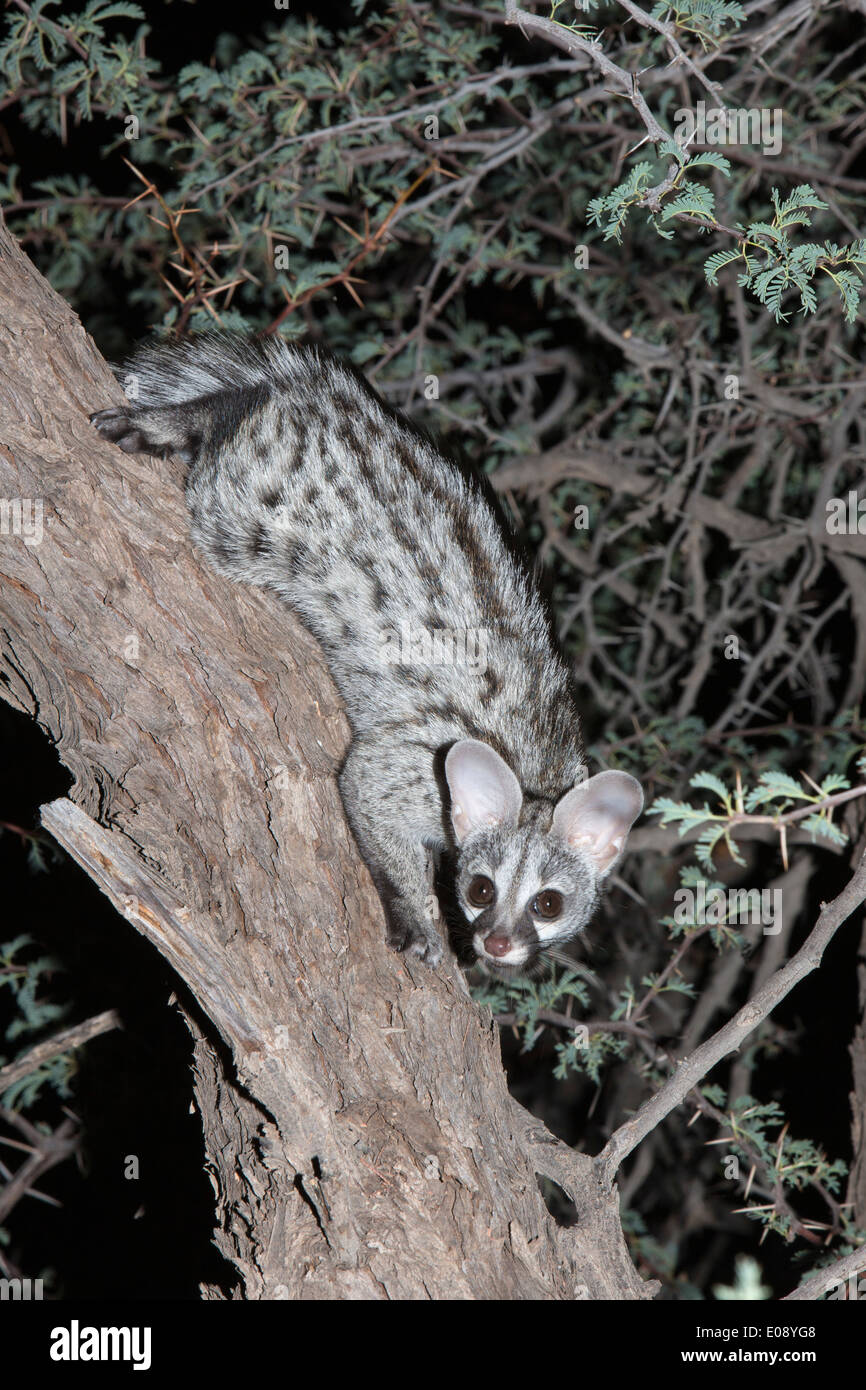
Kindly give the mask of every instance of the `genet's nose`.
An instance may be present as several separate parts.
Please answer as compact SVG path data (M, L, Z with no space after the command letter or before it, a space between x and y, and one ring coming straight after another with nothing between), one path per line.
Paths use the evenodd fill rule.
M501 957L506 955L512 949L512 941L507 935L494 933L484 939L484 949L488 955L496 957Z

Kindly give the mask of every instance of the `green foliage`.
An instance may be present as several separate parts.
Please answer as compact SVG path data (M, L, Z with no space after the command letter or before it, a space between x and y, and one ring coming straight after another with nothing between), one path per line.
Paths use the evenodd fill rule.
M714 893L726 894L726 907L717 911L721 921L711 921L709 935L714 947L720 951L731 947L740 948L743 943L741 934L735 930L735 924L739 922L740 909L747 915L749 910L748 902L738 900L731 902L727 897L727 888L720 880L707 878L706 869L689 864L679 868L680 887L691 891L687 901L694 904L691 911L679 906L675 916L668 915L660 918L660 923L668 929L673 940L705 927L706 923L698 920L696 913L698 903L697 890L702 890L705 902L712 903Z
M584 1073L597 1085L600 1081L602 1067L611 1060L621 1058L625 1055L627 1044L622 1037L604 1031L591 1031L586 1041L579 1035L555 1045L557 1060L553 1073L556 1079L565 1081L572 1072Z
M0 943L0 984L8 987L13 995L20 1017L11 1024L4 1035L10 1041L22 1035L35 1032L62 1016L64 1009L37 995L45 977L62 968L56 958L40 955L32 959L24 959L29 954L27 949L35 944L31 936L22 934L5 943Z
M739 1255L736 1262L734 1283L730 1285L721 1284L713 1286L713 1294L719 1301L760 1301L772 1298L772 1288L763 1284L760 1264L752 1256Z
M557 12L561 10L564 5L571 7L571 0L551 0L550 18L570 33L575 34L583 38L588 42L597 42L600 38L600 31L576 24L564 24L556 18ZM586 9L595 7L597 0L580 0L579 8Z
M842 1179L847 1175L847 1165L841 1160L829 1160L820 1148L809 1140L797 1140L790 1137L782 1108L776 1101L761 1103L745 1094L726 1109L725 1119L730 1131L724 1142L750 1167L757 1164L765 1176L765 1181L787 1194L803 1191L807 1186L819 1186L831 1194L839 1194ZM790 1216L775 1202L750 1201L746 1208L747 1213L764 1226L787 1238L791 1230ZM714 1105L722 1109L725 1095L719 1087L705 1086L701 1092Z
M725 28L729 25L736 29L746 20L746 10L735 0L696 0L684 5L660 1L653 6L652 18L662 21L670 21L684 33L696 35L705 51L718 46L717 40L721 37Z
M721 779L708 772L696 773L689 780L690 786L711 791L722 804L722 811L712 811L706 801L699 807L663 796L656 799L646 814L661 816L661 825L678 824L680 836L710 821L695 842L696 857L705 869L713 870L713 852L720 843L724 844L735 863L744 864L743 858L730 834L734 826L750 819L766 820L768 815L752 815L761 807L770 807L770 822L781 830L786 822L784 818L793 806L813 805L816 811L807 816L797 813L786 823L795 823L816 837L822 837L836 844L846 843L847 835L832 819L834 794L850 788L850 780L837 773L828 773L820 785L806 788L782 770L768 770L759 774L756 787L744 792L741 787L727 787Z
M72 1094L72 1079L76 1071L75 1056L70 1052L52 1058L37 1065L32 1072L10 1085L0 1097L0 1103L9 1110L24 1112L32 1108L36 1103L45 1087L62 1099L68 1099Z
M716 287L719 271L729 264L744 264L737 283L750 289L779 323L790 317L781 307L784 295L792 288L799 293L802 313L815 313L819 304L813 282L819 271L830 278L838 291L845 319L851 323L857 317L866 258L866 243L861 238L842 248L831 242L792 244L788 229L800 225L811 226L808 210L828 208L807 183L796 187L783 202L777 189L770 190L775 213L771 222L755 220L745 228L739 222L732 234L738 244L711 254L703 264L707 283ZM608 193L591 199L586 208L589 222L603 228L603 239L621 242L631 210L647 206L660 215L650 217L650 223L660 235L669 239L673 235L661 225L674 219L697 220L703 228L724 230L715 212L715 195L711 189L684 176L699 166L711 166L726 177L731 173L730 160L712 150L686 158L677 141L667 140L658 145L658 155L674 158L679 166L673 177L651 186L659 171L645 160L632 167L627 178Z
M570 1001L575 1000L583 1010L588 1007L589 997L586 983L571 970L540 980L515 979L506 983L487 980L471 989L476 1001L489 1007L500 1020L516 1028L522 1037L522 1051L526 1052L535 1047L545 1030L552 1026L565 1027L571 1034L566 1041L555 1043L556 1062L553 1073L556 1079L563 1080L573 1072L586 1074L593 1082L598 1082L604 1062L624 1056L624 1040L615 1034L595 1029L590 1031L573 1016ZM592 981L592 973L584 970L586 977Z
M628 178L607 194L591 199L587 206L587 218L589 223L604 227L604 240L614 239L621 242L628 214L631 208L642 204L651 180L653 165L647 161L641 161L630 170Z
M78 15L50 14L61 9L60 0L37 0L25 9L7 11L7 32L0 45L0 71L11 94L20 91L22 119L35 129L55 135L64 135L68 108L76 118L91 120L98 109L105 115L120 115L159 66L140 54L139 43L150 31L148 25L139 26L131 38L125 38L112 21L145 19L145 12L137 3L92 1Z
M794 226L812 224L807 209L826 209L828 205L816 195L808 184L797 186L782 204L777 189L771 191L775 214L771 222L754 221L746 228L738 247L715 253L706 260L704 268L708 283L716 286L718 272L726 265L743 261L744 269L738 278L739 284L752 290L780 323L790 318L781 308L782 296L792 287L800 293L801 313L815 313L819 304L812 281L820 270L833 281L841 299L845 319L851 323L856 318L862 289L862 272L866 264L866 243L860 238L843 249L831 242L792 245L787 229Z
M399 201L438 156L438 143L429 145L431 159L391 160L388 142L409 123L422 133L429 117L440 121L440 137L483 131L495 100L525 107L538 99L530 78L504 68L495 82L487 74L500 50L497 39L469 25L436 20L436 47L425 10L403 11L400 45L361 48L369 31L350 28L337 44L324 26L283 13L262 39L246 44L227 34L217 42L213 62L191 61L178 74L166 74L146 50L151 12L133 4L92 2L76 14L65 13L56 0L8 10L0 51L0 76L29 127L65 140L68 124L99 120L110 133L102 154L115 182L122 173L130 201L105 199L87 178L71 173L27 183L14 158L0 177L0 199L8 205L39 204L24 220L38 230L50 278L62 293L94 302L97 330L118 264L130 283L129 301L149 325L260 327L336 279L364 233L356 210L365 209L373 233L397 210L402 232L459 261L473 261L467 283L508 282L515 264L544 261L539 232L518 223L505 235L478 235L465 220L441 226L440 210L447 187L421 186L416 213ZM743 283L780 323L787 291L797 291L803 312L816 312L815 280L832 282L849 323L856 316L864 257L862 242L844 246L831 239L796 245L784 229L807 221L804 208L827 208L804 183L783 202L774 188L774 221L737 225L737 244L702 257L709 283L726 264L742 262ZM597 159L565 175L565 204L585 207L588 224L601 228L603 241L623 239L630 212L644 207L658 236L668 239L691 223L729 235L716 213L714 191L694 174L732 175L730 159L713 149L686 156L678 142L668 138L657 145L657 161L639 160L610 193L588 192L604 173ZM740 5L701 0L685 7L657 5L655 15L706 45L736 32L745 17ZM345 305L336 313L322 303L323 326L332 345L350 353L358 337L345 331ZM487 178L512 207L521 201L518 169L501 162ZM155 209L122 158L140 170L156 168L162 209ZM274 271L276 246L290 249L289 271ZM494 333L484 348L490 360L506 346ZM547 295L549 275L532 277L534 293ZM564 26L590 42L603 40L579 26ZM381 311L374 305L363 316L374 330ZM554 137L542 137L537 149L554 153ZM377 255L391 256L387 238L376 245ZM161 261L165 268L163 280L149 270Z
M0 987L6 986L14 999L14 1014L3 1035L8 1044L26 1038L25 1051L33 1036L63 1017L68 1012L68 1005L60 1005L50 1000L45 993L45 986L55 972L62 968L55 958L34 952L34 939L26 934L21 934L8 942L0 944ZM33 1104L43 1086L47 1085L63 1098L69 1095L69 1080L73 1062L68 1056L53 1059L10 1087L0 1098L0 1103L8 1107L25 1109ZM0 1067L15 1058L0 1056Z
M485 1005L498 1015L513 1014L514 1025L522 1034L524 1051L530 1050L538 1040L544 1025L539 1020L539 1014L544 1011L562 1011L572 998L585 1008L588 1002L587 985L574 972L567 971L560 975L539 981L520 978L507 982L485 980L482 984L474 986L472 992L478 1003Z
M649 1232L645 1221L638 1211L632 1208L626 1208L621 1213L622 1224L629 1248L638 1267L644 1273L644 1277L660 1278L668 1289L674 1289L677 1300L702 1301L704 1296L683 1271L678 1271L679 1247L674 1238L661 1242Z

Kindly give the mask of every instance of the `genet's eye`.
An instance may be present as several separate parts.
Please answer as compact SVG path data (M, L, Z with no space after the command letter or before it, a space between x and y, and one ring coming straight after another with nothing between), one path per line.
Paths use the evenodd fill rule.
M466 894L468 900L473 906L484 907L492 903L495 898L495 885L491 879L483 875L476 875L469 883Z
M554 890L544 890L532 901L531 908L533 915L548 920L554 919L561 915L563 907L563 899L562 894Z

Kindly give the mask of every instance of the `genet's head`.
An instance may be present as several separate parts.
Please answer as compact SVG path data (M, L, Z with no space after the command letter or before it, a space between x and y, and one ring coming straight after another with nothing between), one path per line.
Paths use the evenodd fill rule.
M621 857L630 827L643 809L643 791L635 779L622 771L604 771L577 784L555 803L525 798L515 773L489 745L474 740L461 740L450 749L444 764L451 802L451 823L457 850L456 888L459 905L472 931L472 946L484 971L499 978L532 973L546 949L566 943L583 929L596 907L602 882Z

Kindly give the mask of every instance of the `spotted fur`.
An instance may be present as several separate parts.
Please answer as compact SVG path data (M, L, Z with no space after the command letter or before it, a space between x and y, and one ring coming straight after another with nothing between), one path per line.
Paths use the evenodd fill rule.
M531 967L544 946L568 940L586 924L609 864L569 840L568 827L554 829L555 809L575 786L590 792L569 672L554 645L541 598L507 542L497 515L481 490L424 435L385 404L354 369L327 354L280 340L213 335L186 343L142 347L118 373L131 404L92 416L99 432L130 452L179 453L189 464L187 492L193 538L215 568L230 577L277 590L321 642L355 734L339 783L348 817L387 910L390 944L437 963L442 945L431 907L427 855L450 854L458 897L478 958L495 974ZM484 662L462 656L436 663L425 646L383 657L406 624L412 633L484 634ZM479 787L495 784L502 767L512 774L508 805L483 802L483 816L467 836L455 829L455 794L469 805ZM479 915L463 895L474 866L486 864L496 882L497 903ZM562 885L568 907L560 923L540 924L530 905L549 879ZM494 930L512 945L495 959L484 946ZM639 809L632 779L626 830Z

